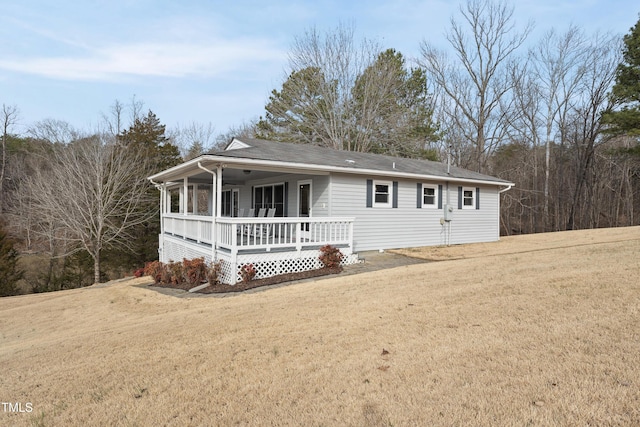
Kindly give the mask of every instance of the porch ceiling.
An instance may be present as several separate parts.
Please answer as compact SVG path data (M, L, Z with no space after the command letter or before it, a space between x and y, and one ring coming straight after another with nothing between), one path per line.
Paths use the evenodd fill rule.
M223 185L244 185L247 181L251 181L272 178L292 173L303 173L309 175L327 174L325 173L315 173L308 170L304 171L290 170L264 170L249 166L236 166L232 167L224 167L222 173L223 181ZM189 182L207 184L212 184L212 175L204 171L200 171L188 176ZM182 181L185 177L176 177L172 181Z

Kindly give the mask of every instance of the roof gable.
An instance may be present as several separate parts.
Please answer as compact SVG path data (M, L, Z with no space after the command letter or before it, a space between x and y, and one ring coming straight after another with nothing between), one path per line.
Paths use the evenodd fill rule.
M234 138L225 148L224 151L228 151L230 150L246 148L250 147L251 146L239 140Z

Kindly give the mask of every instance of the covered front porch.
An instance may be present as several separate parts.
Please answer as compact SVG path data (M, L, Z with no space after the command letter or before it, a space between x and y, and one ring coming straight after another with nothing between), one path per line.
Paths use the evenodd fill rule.
M257 271L257 278L308 270L323 267L318 259L319 248L327 244L339 248L345 257L343 263L348 264L357 261L357 255L353 253L353 227L355 218L331 216L328 197L330 180L327 174L311 174L307 171L289 171L251 168L247 165L230 165L216 164L213 168L198 164L198 170L188 176L158 184L161 194L161 229L159 249L160 260L165 262L204 257L207 262L222 262L222 282L233 284L240 280L240 270L244 264L253 264Z

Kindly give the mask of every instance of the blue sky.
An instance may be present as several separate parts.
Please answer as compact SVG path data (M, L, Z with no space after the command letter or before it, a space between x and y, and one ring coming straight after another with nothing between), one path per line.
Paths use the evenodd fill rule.
M323 31L333 29L340 23L353 23L359 38L365 37L402 52L409 59L417 57L422 40L447 49L443 34L449 26L449 17L457 15L460 2L439 0L350 1L346 0L285 1L139 0L68 1L0 0L0 104L15 105L21 111L19 133L35 122L48 118L66 121L81 129L93 129L116 99L126 104L134 96L155 113L169 128L196 123L213 124L218 133L262 115L271 89L280 88L287 65L287 53L294 38L313 26ZM636 0L522 0L514 2L516 25L534 20L535 29L529 40L537 40L544 31L553 28L563 32L572 23L591 33L598 31L625 34L638 20L640 8Z

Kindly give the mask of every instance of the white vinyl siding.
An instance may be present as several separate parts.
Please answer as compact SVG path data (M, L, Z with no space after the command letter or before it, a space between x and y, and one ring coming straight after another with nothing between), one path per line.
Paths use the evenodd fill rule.
M456 210L450 224L440 225L440 219L444 217L443 209L416 209L416 186L419 181L407 180L398 180L398 209L377 209L367 208L366 177L341 174L333 174L331 180L331 215L336 216L354 216L356 220L354 226L354 251L362 251L421 246L440 245L445 243L443 227L451 227L451 244L493 241L499 240L499 196L497 187L487 186L479 187L482 199L480 209L468 210ZM442 182L442 203L457 206L458 192L458 184Z

